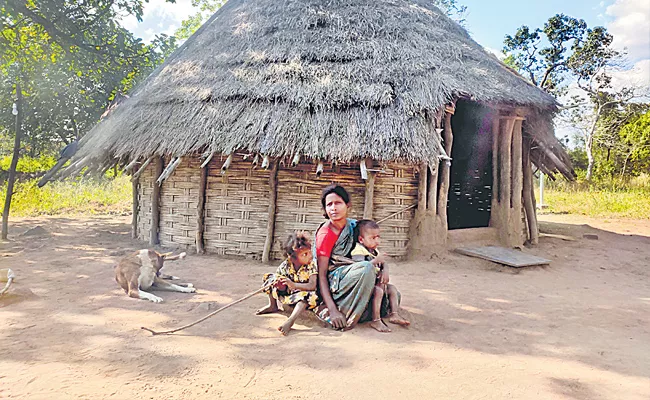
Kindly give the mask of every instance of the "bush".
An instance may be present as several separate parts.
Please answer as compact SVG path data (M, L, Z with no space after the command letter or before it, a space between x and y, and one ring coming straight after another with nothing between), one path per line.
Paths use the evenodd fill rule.
M34 158L27 156L21 156L17 164L17 172L28 173L46 172L56 164L57 160L54 156L49 155L45 155L38 158ZM8 171L11 163L12 158L11 154L1 158L0 159L0 170Z
M89 179L68 180L51 182L42 188L37 188L37 180L33 179L25 182L17 182L14 188L14 195L12 200L11 211L11 216L27 216L73 214L126 214L131 213L132 187L128 176L124 175L112 180L102 179L97 180ZM6 193L6 182L0 189L0 196L4 200Z
M590 182L585 181L583 176L579 176L576 182L568 182L560 180L548 184L544 194L544 202L547 207L546 211L552 213L564 213L579 214L600 217L610 217L644 219L650 219L650 174L642 174L638 176L624 179L599 177Z

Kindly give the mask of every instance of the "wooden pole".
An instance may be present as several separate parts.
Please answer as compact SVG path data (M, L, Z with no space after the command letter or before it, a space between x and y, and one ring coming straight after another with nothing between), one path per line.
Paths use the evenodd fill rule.
M209 163L201 168L201 172L199 186L199 195L197 209L197 217L196 240L196 248L197 254L201 254L205 253L204 241L205 221L205 208L207 187L209 172Z
M269 178L269 201L267 225L267 232L262 256L262 260L265 264L269 262L274 238L274 232L276 219L277 199L278 174L279 166L279 160L275 160L272 165Z
M425 213L427 208L426 204L427 198L427 187L428 171L428 167L427 163L421 163L419 167L419 172L418 195L418 207L417 211L420 213Z
M500 134L499 150L500 156L500 165L501 169L500 174L500 194L499 201L503 207L505 209L509 208L511 203L512 179L512 136L515 120L513 119L508 119L501 125L502 127Z
M437 211L438 181L439 161L433 167L428 168L429 181L428 182L428 197L427 204L428 210L432 212L435 215Z
M368 174L368 178L365 182L365 189L364 206L363 219L372 219L373 217L374 191L375 173L369 170ZM371 161L366 159L366 167L372 167Z
M16 174L17 164L20 157L20 150L22 131L23 109L23 99L21 86L19 79L16 82L16 93L17 97L16 104L15 134L12 159L10 164L5 201L2 216L1 240L7 240L8 234L8 222Z
M151 211L151 218L150 241L150 245L157 245L161 242L159 240L160 222L160 200L161 186L156 183L156 181L163 171L164 162L162 157L159 156L154 158L154 166L153 189Z
M137 178L132 180L132 207L133 211L132 220L132 238L137 240L138 234L138 223L139 201L139 195L138 191L139 187L139 179Z
M441 177L440 188L438 198L437 211L442 220L446 223L447 217L447 203L450 181L450 173L451 161L446 160L442 163L441 170ZM448 110L445 114L445 118L443 136L446 154L451 156L453 140L453 136L451 122L452 114Z
M500 127L500 121L497 115L492 122L492 133L493 137L492 148L492 167L493 177L492 200L493 208L498 202L500 198L500 187L499 178L500 164L499 143L500 137L499 133Z
M516 120L513 127L512 148L512 187L511 206L517 213L521 213L522 205L523 170L522 157L522 120Z
M530 159L530 150L531 144L529 140L525 140L523 143L522 157L523 167L523 198L529 234L530 243L534 245L539 243L539 233L534 202L534 189L532 173L532 165Z

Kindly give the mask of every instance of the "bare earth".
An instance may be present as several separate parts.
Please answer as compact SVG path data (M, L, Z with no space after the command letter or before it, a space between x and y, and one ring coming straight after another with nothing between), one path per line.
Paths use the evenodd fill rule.
M573 216L542 216L543 231L576 236L577 242L544 237L539 247L525 251L552 259L551 266L517 271L452 253L427 263L399 263L392 268L393 280L403 294L404 315L414 323L409 329L395 327L392 334L381 334L364 325L345 334L327 329L312 316L299 319L291 336L284 338L275 330L287 317L282 315L253 316L255 310L266 303L262 294L177 335L153 337L139 327L169 328L188 323L260 286L262 273L275 269L257 262L191 255L184 261L168 264L164 270L196 284L197 294L158 292L166 301L160 304L127 298L114 281L112 267L121 254L146 246L130 239L128 218L46 218L12 221L12 242L0 244L0 268L11 267L19 277L11 291L0 299L0 398L49 399L217 399L538 399L650 399L650 221L599 220ZM39 224L48 232L26 237L19 234ZM597 233L599 240L583 239L582 233Z

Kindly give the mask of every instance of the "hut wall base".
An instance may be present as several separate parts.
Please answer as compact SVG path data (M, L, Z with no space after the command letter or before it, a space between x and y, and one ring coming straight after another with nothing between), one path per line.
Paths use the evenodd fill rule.
M448 233L446 221L432 211L417 212L412 221L409 244L408 259L413 260L431 259L432 257L441 255L447 251L447 237Z

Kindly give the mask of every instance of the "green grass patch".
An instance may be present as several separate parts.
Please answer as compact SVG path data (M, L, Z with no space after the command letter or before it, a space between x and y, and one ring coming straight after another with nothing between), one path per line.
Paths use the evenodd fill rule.
M24 182L17 182L14 191L11 208L11 216L20 216L58 215L67 214L87 214L91 215L108 214L127 214L131 212L132 201L131 184L128 176L123 175L113 179L102 179L98 180L84 179L51 182L42 188L38 188L36 179ZM3 202L6 194L6 182L0 189L0 195Z
M623 181L615 179L595 181L591 183L580 181L574 183L564 182L554 182L544 191L544 202L546 207L543 212L550 213L578 214L596 217L615 218L650 219L650 175L641 175L641 176Z

